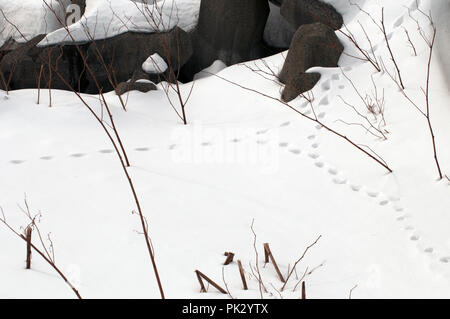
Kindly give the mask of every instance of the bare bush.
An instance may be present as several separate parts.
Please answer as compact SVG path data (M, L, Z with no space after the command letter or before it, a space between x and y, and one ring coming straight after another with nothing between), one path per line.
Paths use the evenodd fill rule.
M145 19L150 27L161 35L161 45L163 49L163 57L167 63L167 70L162 70L159 64L151 57L148 58L152 61L154 67L157 71L159 79L164 82L163 86L164 92L169 103L179 118L183 121L184 125L188 123L186 111L186 107L192 94L195 83L193 80L188 93L185 97L179 81L181 68L181 58L179 33L175 32L176 40L174 46L171 42L169 36L169 31L171 31L171 19L179 20L178 11L175 1L170 10L170 14L169 21L166 22L163 12L166 4L165 1L150 3L145 2L140 5L135 2L135 6ZM176 52L175 60L171 52ZM170 95L175 94L175 99Z
M409 10L409 16L416 24L418 32L428 48L428 56L425 74L425 88L421 87L421 90L424 96L423 106L413 98L406 90L402 82L400 77L398 77L387 69L383 61L382 63L384 70L392 80L398 87L400 92L411 105L423 116L427 123L428 129L430 134L433 151L433 156L440 181L443 179L443 175L438 157L434 129L432 125L431 116L430 93L430 82L431 68L433 53L437 32L437 28L432 17L431 12L426 13L419 8L419 4L416 0L417 10L427 20L431 29L431 34L427 34L427 33L422 26L419 20L413 17Z
M40 212L33 214L25 197L24 203L24 207L20 207L21 210L27 218L28 222L26 226L19 229L14 228L8 221L2 207L0 207L1 216L0 217L0 222L15 235L27 243L27 269L31 269L31 248L39 255L52 267L71 289L79 299L82 299L81 295L61 269L56 263L55 258L55 252L53 242L49 233L46 237L48 243L44 240L44 236L39 227L39 223L42 217L42 213ZM31 237L31 232L33 231L37 234L38 242L33 244Z
M260 91L243 85L213 73L208 73L224 81L240 88L246 91L254 93L265 98L276 102L290 109L302 117L306 119L315 123L330 133L338 137L348 143L371 159L388 171L389 173L393 172L387 163L376 153L371 149L357 143L343 133L339 132L323 122L317 115L315 110L313 93L309 91L302 94L300 96L307 101L310 106L311 111L313 115L311 116L304 113L299 110L295 107L288 103L282 100L281 97L275 97Z
M249 290L249 283L257 284L260 299L264 299L265 295L272 297L276 295L283 300L283 293L287 287L294 293L301 284L302 289L301 294L306 299L305 283L305 279L315 271L323 266L324 262L313 268L306 267L300 279L297 274L297 268L311 248L317 244L321 236L318 237L312 244L308 246L294 263L292 268L288 267L287 273L285 279L281 272L269 247L268 243L263 243L264 259L265 263L263 268L268 272L266 265L268 263L272 263L276 274L282 286L279 286L263 278L262 271L260 264L260 255L257 247L258 243L257 236L254 226L254 219L250 228L253 235L253 240L252 244L254 252L254 262L250 261L248 266L250 271L246 272L240 260L237 261L237 266L242 284L243 290ZM227 294L231 299L235 299L232 294L225 278L225 265L222 268L222 278L225 288L220 287L218 284L198 270L195 271L200 287L200 292L205 293L209 291L203 281L203 279L223 294ZM292 284L288 283L291 278ZM295 278L295 282L292 282Z

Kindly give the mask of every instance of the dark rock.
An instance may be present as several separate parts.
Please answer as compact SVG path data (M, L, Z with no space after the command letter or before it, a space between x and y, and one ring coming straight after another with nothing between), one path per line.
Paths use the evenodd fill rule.
M315 24L304 25L299 28L295 34L293 39L284 65L279 77L280 81L286 85L283 94L283 99L287 101L312 88L310 86L318 81L317 76L310 75L306 72L309 68L317 66L324 67L336 67L340 57L343 51L343 47L332 28L320 23L313 23Z
M142 64L150 55L157 53L171 63L175 72L193 55L192 46L189 35L178 27L167 33L134 33L130 32L111 38L77 45L79 49L87 59L87 63L94 74L100 87L103 92L113 91L113 86L110 82L107 70L113 73L113 83L125 82L131 78L138 79L148 79L156 82L160 81L160 77L147 75L142 71ZM0 61L0 70L7 79L12 72L9 89L37 88L38 78L42 68L42 75L40 83L41 88L46 88L50 86L54 89L69 89L68 84L77 91L94 94L99 92L97 85L84 66L83 60L76 46L72 44L58 45L43 47L35 46L44 38L43 34L25 44L18 44L12 43L8 44L9 51ZM0 88L5 89L2 81L0 81ZM59 72L49 72L55 69ZM170 79L167 73L165 78Z
M95 41L89 45L87 56L87 61L97 79L103 86L102 90L105 92L113 89L109 82L107 72L102 64L102 58L107 66L108 70L113 70L116 83L124 82L131 78L136 72L140 72L143 62L152 54L157 53L166 60L167 63L172 66L175 72L190 59L193 54L193 50L191 40L189 34L179 28L176 28L167 33L136 33L130 32L108 39ZM98 89L92 80L86 89L86 93L97 93Z
M17 44L13 43L8 47L12 50L4 56L0 63L0 70L5 78L10 80L8 88L11 90L29 88L35 88L40 85L41 88L68 89L67 83L72 87L76 89L80 86L81 81L80 76L82 68L80 59L77 51L74 46L65 46L59 45L44 47L36 46L46 35L39 35L28 42ZM0 81L0 88L5 89L3 81ZM83 44L79 47L83 50ZM58 72L62 77L57 76ZM48 68L50 64L53 68Z
M281 72L279 78L282 83L288 83L290 79L297 75L305 72L310 68L315 66L326 67L336 67L340 57L343 51L343 47L333 29L321 23L313 23L315 24L304 25L299 28L295 34L290 47L285 63Z
M321 77L320 73L301 73L295 75L287 82L285 87L282 93L282 100L286 102L290 102L296 98L301 94L310 90L317 84Z
M260 58L263 54L264 49L263 44L263 35L266 22L270 11L268 1L260 0L209 0L201 2L199 17L199 21L196 29L193 33L194 49L195 54L184 69L184 73L191 76L212 64L216 60L222 60L225 64L230 65L253 59Z
M157 88L155 84L150 82L122 82L116 86L116 94L118 95L122 95L130 91L136 90L144 93L148 92L152 90L157 90Z
M1 68L4 72L8 72L19 62L21 58L28 54L32 55L37 52L36 46L46 35L38 35L29 41L24 43L18 42L12 39L8 40L4 44L0 49L0 52L3 53L4 57L2 60Z
M281 7L281 13L286 19L290 23L296 28L300 27L301 25L319 22L331 26L335 31L341 28L343 24L343 19L341 14L339 14L333 6L327 3L322 2L318 0L283 0Z

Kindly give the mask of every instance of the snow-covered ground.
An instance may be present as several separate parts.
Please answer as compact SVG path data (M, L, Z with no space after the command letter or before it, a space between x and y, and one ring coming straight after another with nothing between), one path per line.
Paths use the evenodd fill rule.
M183 126L172 110L162 89L145 93L132 92L126 97L127 112L123 111L118 98L112 93L106 94L132 165L130 171L147 218L163 285L168 298L222 298L212 288L208 294L200 294L194 270L199 269L222 285L223 251L233 251L250 274L249 263L255 264L251 223L255 221L261 268L263 263L262 243L269 242L283 274L318 236L323 236L298 266L299 276L308 268L316 270L306 278L309 298L347 298L352 287L354 298L450 298L450 181L438 180L427 123L417 110L407 102L387 74L374 73L372 66L343 54L339 68L314 68L323 74L321 81L313 90L315 112L322 121L361 144L369 146L387 162L394 172L390 175L379 165L347 143L279 103L226 82L216 76L199 76L186 109L189 125ZM48 91L41 90L41 105L36 104L37 90L22 90L8 93L0 92L0 204L12 226L25 225L25 218L16 205L22 205L25 194L33 211L41 211L44 216L40 225L43 232L51 232L58 263L85 298L159 298L158 292L137 217L131 213L135 208L128 185L112 147L101 128L73 93L52 90L52 107L48 108ZM414 0L364 2L364 9L378 19L384 5L386 25L408 92L422 108L428 50L408 14L419 17ZM0 224L0 298L74 298L73 292L44 261L34 254L32 270L24 270L25 244ZM450 174L450 111L445 69L436 51L432 65L431 88L431 114L443 174ZM377 139L358 126L343 124L362 120L338 96L362 110L360 99L343 73L365 94L373 92L371 74L380 93L384 90L387 140ZM279 98L279 86L241 65L224 68L217 62L211 69L221 77ZM382 37L365 14L344 9L346 25L363 41L358 21L365 25L379 56L383 56L388 67L392 69ZM228 287L234 297L259 298L258 283L248 273L249 291L242 291L237 265L233 263L223 269ZM277 298L281 285L272 266L268 264L261 272L270 293L264 296ZM286 52L264 59L276 71L282 67ZM312 111L305 101L299 98L290 104L309 115ZM98 96L83 95L88 103L101 113ZM282 293L285 298L299 298L299 291L291 292L296 280L292 280L291 287ZM402 27L407 28L418 53L414 57ZM340 35L348 54L356 54L350 44ZM426 11L432 1L422 0L420 8ZM267 67L260 61L252 61L247 66ZM445 12L433 12L436 21L440 21ZM181 89L187 95L192 85L186 83ZM428 33L426 19L419 18Z

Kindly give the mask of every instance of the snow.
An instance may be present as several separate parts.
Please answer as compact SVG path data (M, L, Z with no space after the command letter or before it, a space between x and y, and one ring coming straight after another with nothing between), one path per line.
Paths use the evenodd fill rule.
M299 265L298 273L321 266L306 278L309 298L346 298L354 286L353 298L450 298L450 268L450 182L445 179L438 181L427 124L419 112L406 101L386 73L375 73L370 64L351 58L356 50L339 34L348 55L342 55L339 68L312 68L323 76L313 91L315 112L322 121L363 145L368 145L392 167L394 173L389 174L380 166L346 142L274 101L226 82L215 76L198 77L186 108L189 125L183 126L170 107L163 89L147 93L133 92L128 93L126 113L114 92L105 94L132 164L130 172L150 226L150 233L166 296L173 298L224 298L212 289L206 294L201 294L194 273L197 268L222 285L223 251L233 251L249 273L249 263L255 262L250 226L254 219L262 267L262 244L268 241L283 274L318 235L323 236ZM116 156L103 131L75 95L70 92L51 90L53 107L48 107L48 90L41 90L41 104L36 106L37 90L21 90L8 93L0 91L0 165L1 171L0 204L12 226L25 225L25 220L17 205L23 203L25 193L32 210L43 212L42 231L52 233L57 262L85 298L159 298L137 216L130 213L136 209ZM428 50L408 15L409 7L414 17L420 18L413 1L366 1L363 7L379 21L382 5L394 53L403 72L406 89L422 107ZM24 243L0 226L0 293L0 298L73 298L74 294L44 261L34 254L31 271L24 270ZM450 174L450 139L447 70L438 50L434 56L431 80L431 113L443 173ZM342 72L351 79L361 92L372 94L371 74L380 91L384 89L387 141L375 138L360 127L343 124L361 120L339 97L363 110L360 100ZM219 76L276 97L280 96L280 86L240 64L225 68L217 60L209 70ZM387 57L383 39L367 17L349 7L344 18L347 25L362 42L365 38L357 22L365 25L379 56ZM248 275L249 291L242 291L238 270L235 263L224 268L229 289L235 298L259 298L257 282ZM260 61L246 62L251 67L280 69L286 56L284 52ZM262 275L271 293L266 298L280 297L270 284L281 286L271 265L262 268ZM97 96L82 95L100 115L103 107ZM291 105L311 116L308 104L298 97ZM406 40L403 26L408 29L419 54L414 56ZM444 28L446 11L434 11L434 17ZM285 298L298 298L300 294L289 289L282 293ZM421 7L425 12L432 7L433 0L422 0ZM188 96L192 83L181 85L183 96ZM444 38L438 38L437 47L443 46ZM391 71L392 66L386 57L385 62ZM419 21L426 27L426 18Z
M198 73L194 76L194 80L197 80L217 74L221 71L227 67L227 66L224 62L220 60L216 60L207 68L206 68Z
M149 32L167 31L177 26L186 31L191 31L197 24L200 6L200 0L185 0L181 1L171 0L164 0L153 3L148 3L133 2L129 0L87 0L85 13L79 21L69 26L67 30L64 28L59 29L49 34L41 41L40 45L48 45L57 43L72 42L72 38L78 42L109 38L129 31L138 32Z
M23 36L28 40L38 35L48 33L61 28L60 20L64 21L64 9L61 8L60 1L56 0L51 0L47 1L48 5L53 8L58 17L46 6L42 0L22 0L18 2L9 0L0 0L0 9L3 13L0 12L0 47L8 38L14 38L18 41L24 41ZM15 26L20 26L20 32L14 27ZM4 18L6 17L8 21Z
M168 69L168 65L165 61L159 54L156 53L152 55L143 63L142 68L146 73L154 74L158 74L163 73Z
M186 31L191 31L197 24L200 6L200 0L185 0L181 1L171 0L160 0L154 3L149 1L143 3L126 0L87 0L85 13L79 21L69 26L68 30L77 42L85 42L91 39L102 39L112 37L129 31L140 32L148 32L167 31L177 26ZM43 39L40 45L48 45L67 42L73 42L65 27L61 25L60 21L64 21L64 13L65 9L61 7L59 0L22 0L18 5L15 1L7 0L0 0L0 8L8 18L9 22L0 15L0 30L7 29L0 34L0 47L10 36L20 42L24 42L24 37L28 40L38 35L48 33L47 37ZM65 7L71 1L65 0L61 2ZM21 33L17 31L14 25L19 25ZM50 7L56 12L58 17L52 12Z

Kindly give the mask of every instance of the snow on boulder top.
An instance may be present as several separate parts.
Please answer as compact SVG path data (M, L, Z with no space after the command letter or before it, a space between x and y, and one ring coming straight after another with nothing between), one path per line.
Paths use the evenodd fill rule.
M143 63L142 68L146 73L155 74L159 74L163 73L168 69L168 65L167 64L164 60L159 54L156 53L152 55Z
M135 32L145 32L149 33L159 31L167 31L177 26L186 31L192 30L197 24L200 7L200 0L168 0L158 1L154 3L149 1L148 3L128 0L87 0L85 13L81 19L68 27L69 34L65 28L61 28L49 34L38 44L42 46L60 43L68 43L72 42L72 38L79 43L108 38L130 31Z
M66 0L60 2L60 0L46 0L48 6L41 0L22 0L18 1L4 0L0 0L0 47L7 40L12 38L19 42L24 42L29 40L38 35L54 31L62 27L60 21L64 21L64 9L61 4L65 5ZM55 11L53 12L49 9L49 5Z

